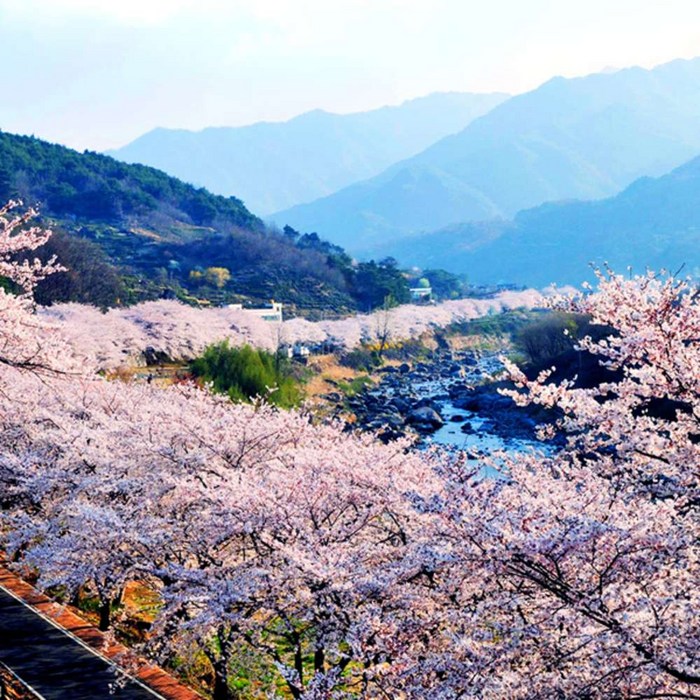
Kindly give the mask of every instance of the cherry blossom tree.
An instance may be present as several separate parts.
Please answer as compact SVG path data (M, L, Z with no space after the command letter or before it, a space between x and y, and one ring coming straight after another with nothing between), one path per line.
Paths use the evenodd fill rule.
M542 295L531 290L522 292L505 292L492 299L467 299L451 301L435 306L404 305L388 310L383 309L372 314L361 314L343 319L310 322L303 319L291 319L279 324L268 322L237 308L197 309L173 300L146 302L132 307L111 309L105 313L96 308L78 304L60 304L39 310L40 317L56 324L75 350L83 354L90 354L100 369L112 370L121 366L138 364L148 347L175 360L190 360L199 355L209 345L226 340L232 345L247 345L274 352L280 343L321 343L327 340L350 349L364 341L380 343L389 328L393 339L401 340L419 336L428 330L511 308L528 307L541 303Z
M28 224L37 213L29 209L23 214L13 216L12 211L22 206L20 202L11 201L0 209L0 279L5 279L5 285L0 285L0 365L41 371L46 370L61 371L75 368L70 361L72 353L60 339L56 328L35 315L32 292L38 282L48 275L61 269L53 259L45 264L38 260L25 259L20 263L17 258L20 254L33 251L45 243L50 236L50 232Z
M385 644L402 618L398 611L414 606L413 580L419 570L426 526L416 504L430 499L441 487L430 462L399 444L388 446L342 432L338 426L316 426L303 414L279 411L267 406L236 405L189 385L160 389L145 385L96 380L83 383L80 397L58 397L50 408L51 424L47 426L31 406L13 417L31 439L15 447L14 482L23 482L26 496L6 519L12 528L5 545L38 571L40 584L72 592L86 587L97 595L105 628L111 606L128 580L150 581L160 590L164 604L153 640L167 654L198 650L209 656L215 673L217 697L227 697L232 649L245 645L270 658L296 698L323 690L369 687L379 682L388 659Z
M696 622L700 596L699 538L700 416L700 302L696 288L686 282L650 274L630 280L610 274L600 276L600 291L564 302L565 309L591 315L593 323L610 327L610 334L600 340L584 339L579 344L616 372L608 382L591 389L576 388L573 382L550 383L547 371L532 382L512 364L507 367L519 388L509 394L519 403L535 402L562 411L557 427L566 434L566 448L554 454L509 456L500 463L503 479L479 480L475 471L460 472L464 478L449 478L453 493L443 512L452 528L452 550L461 566L442 570L441 646L434 642L434 663L460 670L442 680L445 697L467 696L523 698L635 698L700 696L700 630ZM447 633L454 643L443 643Z
M500 478L483 479L483 465L464 455L419 454L402 442L385 446L332 425L316 425L303 413L278 411L266 405L236 405L191 385L164 388L101 379L74 353L93 346L102 366L150 346L182 358L226 333L249 343L275 342L269 327L234 310L203 312L166 301L103 315L71 304L36 314L30 293L37 279L57 266L14 262L15 253L34 249L49 234L29 227L30 215L11 218L12 207L0 210L0 271L12 289L0 288L0 539L17 565L34 567L41 585L75 591L85 586L97 595L106 627L112 604L128 581L145 581L161 594L163 606L151 637L152 650L168 655L200 652L211 659L217 700L228 697L232 655L243 646L268 659L294 698L398 697L446 700L461 698L700 698L700 561L700 294L689 282L650 274L632 279L601 273L599 291L557 303L609 329L605 337L578 342L613 371L608 382L584 390L571 381L554 383L548 370L532 381L510 364L514 401L557 408L561 419L542 433L563 432L566 445L557 451L491 457ZM536 299L527 293L488 300L460 300L422 311L404 306L390 311L397 337ZM372 334L373 316L317 324L293 323L289 332L358 339Z
M402 444L387 448L368 439L344 434L334 426L313 426L302 416L259 408L266 413L242 434L223 433L211 441L209 451L222 450L228 457L215 468L211 460L199 488L188 487L188 510L198 512L200 528L189 557L162 568L164 609L157 626L169 643L199 649L209 655L216 674L215 698L225 698L232 650L247 645L275 665L294 697L314 697L313 693L369 688L385 662L384 636L410 599L406 591L415 572L414 561L423 538L422 521L414 505L415 498L427 499L439 486L430 464L418 455L406 454ZM172 524L164 523L169 541L182 540L179 509L169 509L177 517Z

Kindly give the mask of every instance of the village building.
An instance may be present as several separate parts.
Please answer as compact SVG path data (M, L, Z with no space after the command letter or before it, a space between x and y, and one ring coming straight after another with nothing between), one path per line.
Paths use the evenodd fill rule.
M245 313L253 315L266 321L277 322L282 322L283 318L283 303L273 301L269 304L271 305L260 308L244 308L242 304L230 304L227 308L245 311Z

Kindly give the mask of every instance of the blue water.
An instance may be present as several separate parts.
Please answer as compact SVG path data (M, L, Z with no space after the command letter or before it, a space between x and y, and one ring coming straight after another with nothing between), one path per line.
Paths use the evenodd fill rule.
M422 440L425 445L443 445L466 451L469 455L477 458L500 452L548 451L548 447L538 440L506 437L488 431L486 420L477 414L455 407L449 400L437 401L440 407L440 412L445 422L444 426ZM502 369L502 363L494 355L480 359L479 364L466 372L462 381L469 386L493 379ZM413 388L419 395L427 397L446 395L450 386L457 380L452 379L439 379L421 384L414 384ZM460 429L466 422L472 426L472 431L465 433ZM461 416L466 420L453 423L450 418L457 415Z

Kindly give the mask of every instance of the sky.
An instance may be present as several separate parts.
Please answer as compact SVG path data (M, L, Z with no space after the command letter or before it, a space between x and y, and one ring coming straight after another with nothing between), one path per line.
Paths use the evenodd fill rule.
M700 0L0 0L0 130L29 134L76 148L100 150L121 146L155 127L199 129L209 126L237 126L263 120L281 121L314 108L343 113L370 109L439 91L508 92L513 94L530 90L555 75L570 77L597 72L608 67L653 66L675 59L700 56Z

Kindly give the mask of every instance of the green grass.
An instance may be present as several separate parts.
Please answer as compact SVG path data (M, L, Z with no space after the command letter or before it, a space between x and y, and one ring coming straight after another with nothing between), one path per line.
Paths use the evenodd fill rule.
M352 397L362 392L364 389L373 384L372 379L367 375L362 375L346 382L342 381L337 384L339 390L347 397Z

